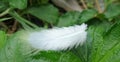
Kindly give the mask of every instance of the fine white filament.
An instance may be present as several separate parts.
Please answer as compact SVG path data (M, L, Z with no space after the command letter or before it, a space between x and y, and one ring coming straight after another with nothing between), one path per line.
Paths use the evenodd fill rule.
M31 45L33 48L44 50L57 50L55 51L59 50L63 50L70 49L73 47L77 47L80 43L81 46L85 40L86 41L87 32L85 30L87 29L87 25L83 23L82 25L78 25L67 27L57 28L57 27L55 28L44 30L39 31L30 33L30 35L28 37L28 41Z

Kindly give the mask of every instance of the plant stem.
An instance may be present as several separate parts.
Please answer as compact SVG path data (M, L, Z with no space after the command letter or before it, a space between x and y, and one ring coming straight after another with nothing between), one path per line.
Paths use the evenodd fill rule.
M86 3L85 5L85 0L81 0L81 2L84 8L87 9L88 9Z
M17 29L18 22L16 21L15 20L11 30L8 31L9 35L10 34L14 33Z
M99 13L102 13L102 9L101 8L98 0L95 0L95 4Z
M15 11L13 12L8 13L16 19L16 20L22 24L24 28L26 27L30 28L29 25L33 27L34 28L40 28L38 26L34 24L23 18L16 12ZM28 25L27 26L27 24L28 24Z
M1 13L0 16L1 17L7 14L8 14L11 9L12 8L8 8L8 9Z
M1 22L0 21L0 25L4 27L6 29L8 29L7 25L5 23Z
M9 18L4 18L0 19L0 22L11 19L13 17L7 17Z

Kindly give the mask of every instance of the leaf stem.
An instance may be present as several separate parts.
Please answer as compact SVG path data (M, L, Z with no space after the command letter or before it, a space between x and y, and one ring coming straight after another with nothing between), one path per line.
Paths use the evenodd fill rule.
M0 21L0 25L6 29L8 29L7 25L5 23L1 22Z
M81 0L81 2L84 8L87 9L88 9L87 5L85 4L85 0Z
M95 4L99 13L102 13L102 9L101 8L98 0L95 0Z
M4 18L0 19L0 22L11 19L13 17L7 17L9 18Z
M39 28L38 26L23 18L17 12L14 11L14 12L11 12L9 14L14 17L19 22L23 25L23 28L25 26L30 28L28 25L32 26L33 28ZM27 24L29 24L27 25Z
M0 17L4 16L4 15L8 14L11 9L12 8L9 8L5 10L5 11L0 14Z

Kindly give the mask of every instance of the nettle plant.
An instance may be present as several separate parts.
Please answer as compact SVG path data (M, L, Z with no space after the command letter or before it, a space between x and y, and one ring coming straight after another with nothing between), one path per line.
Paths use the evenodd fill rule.
M120 60L120 1L118 0L0 0L0 62L119 62Z

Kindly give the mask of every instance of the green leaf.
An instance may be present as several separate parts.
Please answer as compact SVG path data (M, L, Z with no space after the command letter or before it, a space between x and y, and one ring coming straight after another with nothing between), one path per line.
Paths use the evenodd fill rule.
M32 15L37 17L43 21L54 24L54 22L55 24L58 18L59 13L57 8L56 8L52 5L42 5L38 7L33 7L28 9L28 13L30 13Z
M57 25L59 27L67 26L74 25L76 23L77 23L78 20L80 15L80 12L74 12L76 11L72 12L68 12L62 15L59 19L59 21Z
M119 43L120 37L120 33L119 35L120 31L119 28L120 30L120 24L117 25L117 24L114 26L112 28L109 26L113 26L109 24L107 26L106 23L101 23L103 24L99 24L92 26L90 26L88 30L88 34L89 38L87 40L88 43L91 43L88 45L89 51L89 57L88 57L90 62L117 62L117 61L119 62L120 58L120 41ZM106 29L107 31L109 27L110 28L112 29L109 29L109 31L106 32Z
M95 17L96 14L97 16L97 11L93 9L86 9L88 10L84 10L81 14L80 18L79 19L79 23L83 23L86 22Z
M72 51L76 56L78 56L81 61L82 62L88 62L87 57L88 57L87 54L87 48L86 41L81 47L81 45L76 48L73 48Z
M102 45L103 40L103 36L102 38L104 32L106 31L105 26L105 22L104 24L100 23L102 24L98 23L96 24L95 24L89 27L88 32L88 36L87 40L88 46L88 50L89 54L88 52L89 56L89 61L92 62L97 62L99 55L98 57L98 52L101 52L99 50L101 45ZM90 44L89 45L89 43L90 43ZM89 50L90 50L90 51L89 52Z
M7 5L2 1L0 1L0 12L5 11L3 10L7 9Z
M104 0L105 4L105 7L107 7L107 6L117 0Z
M75 56L74 54L69 51L67 52L68 51L64 52L60 52L50 51L42 51L38 54L31 57L34 59L41 59L48 62L80 62L82 61L78 58L80 57Z
M107 18L112 18L118 15L120 15L120 4L110 4L106 9L105 13L104 13Z
M2 46L5 46L6 42L6 37L8 36L4 33L6 32L0 31L0 49L4 47Z
M3 62L25 62L27 56L26 55L28 52L32 50L28 44L27 45L26 41L19 38L18 37L20 36L16 35L20 33L15 33L17 34L12 35L7 39L7 43L6 43L5 47L3 47L0 51L0 61Z
M119 28L120 30L120 24L116 24L111 30L108 35L106 35L104 40L104 44L101 51L102 57L101 57L99 62L119 62L120 60L120 33L119 35L120 31Z
M27 0L9 0L9 3L11 7L21 9L25 9L27 6Z

